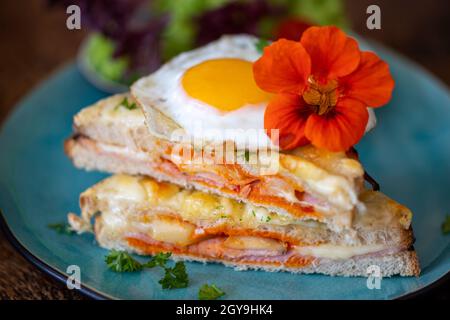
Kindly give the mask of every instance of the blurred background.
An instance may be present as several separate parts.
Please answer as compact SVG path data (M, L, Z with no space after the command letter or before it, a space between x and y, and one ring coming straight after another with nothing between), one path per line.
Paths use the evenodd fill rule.
M302 31L310 25L321 24L333 24L379 42L397 51L426 68L446 84L450 85L450 53L449 32L450 11L447 0L411 1L403 0L169 0L4 0L0 2L0 95L0 123L4 120L13 107L26 93L56 70L76 59L85 75L93 85L111 92L122 90L141 75L149 73L176 54L206 43L225 33L251 33L266 39L287 38L298 39ZM46 277L27 262L12 248L0 231L0 299L83 299L81 295ZM67 30L66 25L66 7L72 3L81 7L81 30ZM366 26L367 6L377 4L381 10L381 30L369 30ZM445 285L430 291L425 297L449 299L449 281Z

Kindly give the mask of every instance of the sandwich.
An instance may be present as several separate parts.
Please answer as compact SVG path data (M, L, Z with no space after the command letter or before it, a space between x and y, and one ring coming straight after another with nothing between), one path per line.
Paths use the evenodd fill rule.
M379 266L383 277L398 274L404 276L417 275L419 271L416 254L411 248L412 234L409 227L410 211L379 192L368 190L363 192L360 198L368 211L363 215L356 215L354 227L357 237L350 236L347 232L341 233L332 231L321 222L288 219L272 211L218 195L184 188L171 183L161 182L149 177L117 174L102 181L82 193L80 197L81 217L71 213L68 217L71 226L78 231L94 231L97 241L102 247L147 255L152 255L162 252L172 252L172 256L177 259L205 262L220 262L237 270L258 269L269 271L287 271L297 273L318 273L345 276L366 276L368 268L373 265ZM89 223L94 218L94 227Z
M77 167L115 173L124 173L150 176L186 187L215 193L248 203L268 208L281 214L293 216L302 219L313 219L329 224L330 228L341 229L350 227L356 207L360 204L358 196L363 188L364 178L364 171L355 154L335 153L317 149L310 145L297 149L290 153L279 153L278 173L269 175L264 173L259 163L251 163L245 159L245 153L241 154L241 160L231 164L213 163L186 164L173 157L172 150L177 146L177 142L166 141L150 133L146 126L144 114L140 108L129 110L123 107L122 103L137 104L128 94L120 94L102 100L78 113L74 119L74 136L65 143L65 151ZM247 158L254 157L249 151Z
M385 81L390 86L385 65L370 55L358 51L360 68L382 69L379 84L368 96L373 104L356 105L347 116L343 102L351 96L361 98L369 89L357 91L359 76L337 68L336 74L348 73L338 84L345 83L345 91L337 87L337 82L324 83L314 76L312 49L307 57L304 48L312 45L308 37L322 33L348 43L342 56L352 56L351 48L354 43L335 27L310 28L298 43L280 40L265 48L263 56L257 49L257 39L248 35L227 36L198 49L181 54L152 74L137 81L131 88L131 92L106 98L80 111L74 118L74 135L65 141L65 152L78 168L108 172L114 174L83 192L80 197L81 217L71 213L68 217L70 225L79 232L93 231L100 246L148 255L170 251L173 258L206 262L220 262L239 270L256 269L349 276L366 276L369 265L378 265L383 276L401 275L405 276L418 275L420 270L413 244L414 240L411 224L412 215L409 209L397 203L378 191L370 189L365 182L366 174L353 146L375 123L374 112L366 106L378 107ZM322 117L328 121L337 120L338 128L332 128L326 140L317 135L325 126L315 127L311 136L301 125L299 115L313 118ZM288 56L277 56L284 46L291 47L290 54L304 55L303 59L287 62ZM292 74L285 70L281 76L272 67L277 64L287 68L295 66ZM308 84L294 78L307 69L313 74L306 78ZM293 114L287 109L293 106L302 112ZM294 93L302 92L301 101ZM280 84L287 85L287 89L279 89Z

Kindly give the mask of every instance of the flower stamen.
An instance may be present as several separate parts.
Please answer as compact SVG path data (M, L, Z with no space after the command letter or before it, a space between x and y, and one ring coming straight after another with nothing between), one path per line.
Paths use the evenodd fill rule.
M337 91L338 84L336 80L329 81L325 84L321 84L316 81L311 75L308 79L309 86L307 90L303 93L303 98L305 102L313 108L314 112L320 115L324 115L331 111L336 104L338 96Z

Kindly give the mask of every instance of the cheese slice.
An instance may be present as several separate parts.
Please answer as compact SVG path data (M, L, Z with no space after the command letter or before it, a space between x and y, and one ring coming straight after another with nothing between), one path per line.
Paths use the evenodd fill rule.
M139 179L133 176L121 174L119 174L104 180L99 184L95 185L100 187L89 188L84 194L88 194L93 191L98 199L113 199L117 201L129 201L137 203L144 202L147 197L145 190L142 186Z
M191 244L197 241L194 237L194 233L196 228L193 224L177 220L178 219L162 216L155 216L149 223L151 231L151 237L155 240L172 244L182 246L186 246Z
M350 246L337 245L329 244L321 244L323 245L311 246L302 246L304 247L297 246L294 250L299 254L303 256L310 256L318 258L339 259L348 259L354 256L362 255L367 254L378 252L386 249L386 246L381 244L377 245Z
M281 174L291 178L307 190L330 203L334 207L343 211L351 211L358 203L358 191L353 180L341 175L331 173L312 162L296 156L282 154L280 156ZM362 168L360 173L363 173Z
M224 246L228 248L242 250L261 250L276 251L281 254L286 251L286 244L280 241L274 239L252 236L230 236L224 241Z

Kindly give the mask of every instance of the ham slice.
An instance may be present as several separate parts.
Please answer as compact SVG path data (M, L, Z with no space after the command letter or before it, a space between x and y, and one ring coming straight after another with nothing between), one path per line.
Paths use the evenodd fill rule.
M155 254L159 252L165 252L169 251L178 254L203 259L210 259L225 262L232 262L248 264L263 265L294 267L303 267L312 263L315 259L311 257L302 257L294 253L294 251L290 250L282 254L278 254L269 250L240 250L227 248L223 245L227 237L218 237L202 241L187 247L183 248L155 241L145 236L135 234L131 234L126 237L127 244L137 249L139 253L148 254Z

